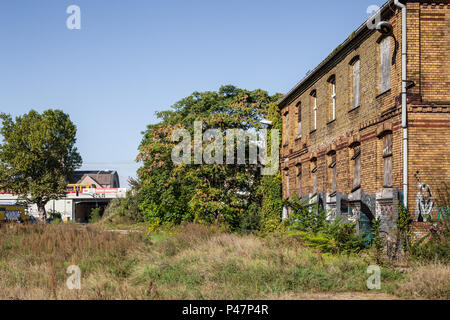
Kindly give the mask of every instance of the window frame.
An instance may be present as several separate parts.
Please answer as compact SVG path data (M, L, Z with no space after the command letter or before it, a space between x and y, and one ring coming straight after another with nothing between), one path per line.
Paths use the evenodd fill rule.
M362 167L361 158L361 145L360 143L356 143L351 147L353 151L353 155L351 159L353 162L353 183L352 192L357 190L362 187L361 186L361 171Z
M379 67L380 65L379 75L380 79L379 83L380 89L380 94L391 90L391 75L392 77L391 64L392 59L391 50L391 39L388 35L379 41L379 52L380 62Z
M286 135L285 146L288 146L289 144L289 137L290 133L289 130L290 132L289 123L289 112L287 112L285 113L286 125Z
M337 107L336 100L337 96L336 87L336 77L337 76L333 75L329 77L328 82L330 83L331 91L331 108L332 106L331 113L331 118L329 122L336 120L336 105Z
M351 72L352 86L352 110L357 108L360 107L361 103L361 61L359 56L356 56L351 60L350 64L352 68Z
M297 139L301 138L302 136L301 129L302 131L302 122L301 107L302 103L300 102L298 102L297 105L297 113L298 111L297 118Z
M313 132L317 130L317 112L318 108L317 103L317 90L313 90L310 94L311 98L312 96L313 112L313 128L311 132Z

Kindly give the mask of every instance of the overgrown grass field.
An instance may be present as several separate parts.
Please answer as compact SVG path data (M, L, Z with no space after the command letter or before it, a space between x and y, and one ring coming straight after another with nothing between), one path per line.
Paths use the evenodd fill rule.
M0 299L321 299L374 299L378 298L389 299L399 298L414 299L450 299L450 266L438 263L413 264L401 269L387 264L382 266L381 290L368 290L366 284L368 266L376 263L370 251L348 255L326 254L306 246L298 239L278 234L263 238L252 235L240 235L223 232L217 227L188 224L174 228L167 232L149 235L144 232L120 232L109 230L99 224L85 227L73 224L38 225L22 225L13 224L0 226ZM68 290L66 282L70 275L65 272L70 265L78 265L81 270L81 290Z

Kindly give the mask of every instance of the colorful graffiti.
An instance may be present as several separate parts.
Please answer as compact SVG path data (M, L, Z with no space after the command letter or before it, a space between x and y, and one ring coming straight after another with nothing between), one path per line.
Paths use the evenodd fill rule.
M437 219L440 220L446 219L450 219L450 207L436 207Z

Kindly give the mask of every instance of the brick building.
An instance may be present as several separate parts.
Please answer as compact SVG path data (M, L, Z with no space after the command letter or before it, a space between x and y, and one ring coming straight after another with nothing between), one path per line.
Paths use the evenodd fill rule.
M295 192L303 199L309 198L330 211L331 218L338 216L351 220L359 219L361 229L370 226L370 220L381 216L383 230L389 234L395 226L398 202L403 201L408 207L419 228L428 213L435 213L435 196L441 183L450 179L450 1L392 1L386 3L379 11L380 21L389 22L380 24L371 19L365 23L298 84L278 103L283 119L283 131L281 155L281 166L283 177L283 198L292 197ZM402 56L406 57L406 63L402 63ZM282 214L288 214L288 208Z

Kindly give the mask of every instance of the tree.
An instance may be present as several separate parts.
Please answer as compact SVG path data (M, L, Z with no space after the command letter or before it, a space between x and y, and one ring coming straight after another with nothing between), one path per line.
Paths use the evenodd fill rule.
M40 218L46 220L45 205L51 200L61 198L64 194L67 183L67 179L72 177L74 170L80 167L82 163L82 159L75 146L76 140L76 127L71 121L68 115L59 110L48 110L40 114L33 110L27 114L15 118L15 122L10 115L2 113L0 117L2 123L0 131L4 141L0 144L0 188L18 195L29 203L37 205Z
M260 121L266 117L270 108L276 109L277 100L282 96L278 94L272 96L263 90L250 91L230 86L223 86L216 92L196 92L173 105L172 110L156 113L162 122L149 126L140 145L138 159L143 165L138 172L142 184L140 190L142 199L141 208L147 221L173 222L178 223L182 221L224 222L232 228L237 228L240 220L249 210L250 206L260 205L259 185L262 177L257 165L248 163L244 165L232 164L216 164L202 165L188 164L176 165L172 162L171 153L177 142L171 140L173 132L178 129L185 129L194 137L194 122L199 121L203 123L203 133L209 129L218 129L223 133L228 129L256 130L261 128ZM210 145L210 141L203 141L202 152Z

